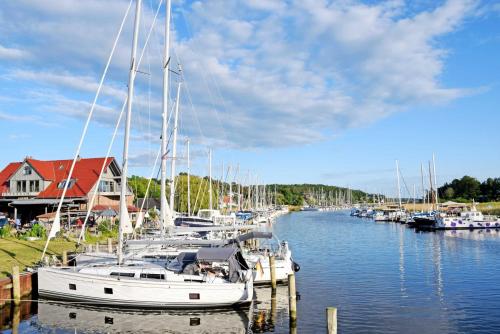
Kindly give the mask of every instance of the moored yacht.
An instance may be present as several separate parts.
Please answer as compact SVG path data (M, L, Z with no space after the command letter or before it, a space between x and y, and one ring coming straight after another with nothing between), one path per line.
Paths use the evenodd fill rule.
M253 295L253 274L240 252L236 248L230 247L222 248L201 248L191 257L183 262L182 266L175 268L150 262L133 260L115 265L96 263L85 266L67 267L43 267L38 269L38 292L41 297L117 306L127 306L157 308L181 307L219 307L250 303Z

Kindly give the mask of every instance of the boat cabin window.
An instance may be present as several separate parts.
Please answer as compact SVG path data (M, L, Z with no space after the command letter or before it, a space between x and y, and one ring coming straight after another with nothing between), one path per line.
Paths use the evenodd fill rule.
M141 273L140 278L153 279L159 279L163 280L165 279L165 275L164 274L146 273Z
M112 272L111 271L110 276L127 277L135 277L135 273L118 272Z
M113 294L113 289L111 288L104 288L104 293L107 294Z
M69 284L69 289L72 290L76 290L76 284Z
M189 299L192 300L194 299L199 300L200 298L200 294L198 293L189 293Z

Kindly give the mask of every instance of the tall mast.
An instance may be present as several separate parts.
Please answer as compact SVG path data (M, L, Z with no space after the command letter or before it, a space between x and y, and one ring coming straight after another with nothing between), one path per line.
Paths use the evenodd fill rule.
M422 195L422 200L425 207L426 200L425 199L426 196L425 195L424 176L423 163L421 163L421 179ZM423 208L423 206L421 207ZM423 211L423 209L421 210Z
M209 209L211 210L213 209L212 194L212 150L210 147L209 152Z
M432 158L433 167L434 179L435 191L436 209L437 209L439 204L438 191L437 179L436 170L435 160L435 156L433 153Z
M240 169L239 163L237 166L237 177L240 178L240 181L238 181L237 190L237 197L238 211L242 210L241 209L241 179L239 175ZM236 176L235 179L237 180Z
M229 191L229 204L228 202L229 208L229 212L232 212L233 200L232 183L233 183L230 175L231 175L232 166L230 165L228 165L228 173Z
M192 215L191 214L190 187L190 140L188 137L187 142L187 204L188 216Z
M430 188L429 197L429 203L431 207L431 211L434 207L435 200L434 193L432 177L431 163L432 162L428 161L429 175Z
M413 211L416 212L416 186L414 183L413 188Z
M126 222L130 225L126 198L127 194L128 154L130 133L132 107L133 103L134 85L135 77L137 68L136 59L137 48L138 40L139 26L141 14L141 4L142 0L137 0L136 9L131 57L131 64L129 73L128 90L127 109L125 123L124 143L121 181L120 204L119 244L117 250L118 262L121 265L123 258L123 233L130 233L131 226L125 226Z
M161 160L161 175L160 198L160 220L162 235L165 235L168 223L167 220L167 215L169 215L169 221L170 219L170 211L167 207L166 187L167 177L167 139L168 117L168 103L169 81L170 46L170 27L171 5L171 0L166 0L165 11L166 9L165 39L163 65L163 89L162 112Z
M397 178L398 196L398 201L399 207L400 209L402 205L401 201L401 197L400 180L399 166L399 162L400 161L396 160L396 164Z
M170 202L171 218L173 222L174 216L173 218L174 213L175 201L175 171L176 163L177 155L176 157L177 143L177 136L178 118L180 99L180 94L181 82L178 83L177 91L175 111L174 120L173 136L172 151L171 168L170 191Z

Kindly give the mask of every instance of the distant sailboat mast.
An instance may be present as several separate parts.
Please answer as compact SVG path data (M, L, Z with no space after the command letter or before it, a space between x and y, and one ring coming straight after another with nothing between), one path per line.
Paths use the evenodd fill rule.
M187 142L187 213L189 217L191 214L191 197L190 190L191 192L190 185L190 140L188 137Z
M210 147L209 152L209 209L212 210L213 210L213 206L212 191L212 150Z
M179 106L181 82L178 83L177 92L175 110L174 121L173 134L172 149L171 168L170 191L170 210L171 214L170 217L172 221L174 220L175 196L175 176L177 153L177 138L178 122Z
M400 161L396 160L396 165L397 179L397 183L398 199L398 203L400 209L402 207L401 198L400 178L399 166L399 162Z

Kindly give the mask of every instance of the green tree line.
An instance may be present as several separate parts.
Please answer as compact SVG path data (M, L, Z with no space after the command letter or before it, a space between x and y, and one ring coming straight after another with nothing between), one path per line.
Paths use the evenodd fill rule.
M290 185L276 184L266 185L266 197L268 203L276 203L279 205L291 205L298 206L306 204L312 205L321 204L317 202L320 198L323 202L334 203L337 197L341 200L347 200L347 188L317 184L294 184ZM209 207L209 181L207 176L203 177L190 175L190 184L191 210L195 212L200 209ZM187 212L188 203L187 176L185 173L180 173L176 179L175 200L175 210L182 212ZM137 198L144 198L145 196L148 183L148 179L140 176L132 176L129 180L129 186ZM229 183L216 180L212 180L212 195L214 209L218 205L221 193L227 195L229 192ZM160 181L156 179L152 179L150 187L148 197L156 199L160 199ZM248 197L255 192L255 187L240 186L244 204L248 204ZM367 198L367 194L358 190L353 190L350 194L352 202L360 202ZM233 193L237 193L238 184L233 182L232 187ZM167 183L167 199L170 191ZM262 197L262 185L260 188L260 197ZM236 203L236 194L233 200Z
M500 178L489 178L482 182L473 177L466 175L459 179L455 179L449 183L444 184L443 186L439 188L438 192L441 198L445 200L450 200L466 202L474 200L480 202L500 201Z

